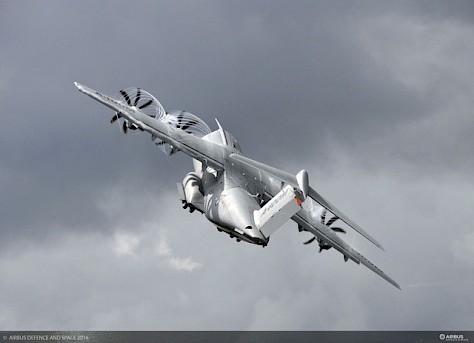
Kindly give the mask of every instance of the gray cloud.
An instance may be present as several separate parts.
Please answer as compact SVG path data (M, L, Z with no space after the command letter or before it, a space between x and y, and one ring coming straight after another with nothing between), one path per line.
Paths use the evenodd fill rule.
M473 322L471 296L474 254L472 247L473 160L472 80L473 31L471 2L367 3L360 2L240 3L191 2L77 2L5 2L0 5L0 98L2 117L0 134L0 329L132 329L155 330L193 329L383 330L464 330ZM213 127L214 116L238 138L246 155L292 172L308 168L312 185L382 242L388 252L378 252L354 234L345 238L403 285L400 293L361 266L343 262L340 255L332 251L319 255L316 247L301 245L306 238L289 223L276 234L266 249L232 241L199 216L181 210L174 186L192 166L185 156L166 157L142 134L124 136L117 127L107 123L113 113L79 94L71 82L79 81L113 96L121 88L138 85L156 95L167 109L185 109L200 116Z

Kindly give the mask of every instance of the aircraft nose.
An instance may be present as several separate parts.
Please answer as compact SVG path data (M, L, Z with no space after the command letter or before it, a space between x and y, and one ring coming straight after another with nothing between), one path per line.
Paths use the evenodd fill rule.
M267 246L268 242L268 239L256 238L253 239L256 244L261 245L264 247Z
M258 229L251 227L253 226L248 226L246 227L245 228L245 232L254 243L260 245L265 246L268 244L268 240Z

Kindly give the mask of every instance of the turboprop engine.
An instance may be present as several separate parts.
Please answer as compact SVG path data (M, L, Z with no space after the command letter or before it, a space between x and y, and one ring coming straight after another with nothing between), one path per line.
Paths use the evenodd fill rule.
M202 182L200 177L194 172L189 172L185 177L182 183L177 184L179 195L183 205L184 209L188 208L192 214L196 208L199 212L204 213L204 200L202 188Z

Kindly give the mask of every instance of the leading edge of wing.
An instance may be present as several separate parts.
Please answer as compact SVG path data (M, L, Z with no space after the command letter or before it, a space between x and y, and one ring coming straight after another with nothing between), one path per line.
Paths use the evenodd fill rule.
M324 198L311 187L309 189L309 197L316 201L322 206L331 212L344 222L351 227L357 232L367 239L372 243L379 248L384 251L384 249L380 243L374 238L353 221L328 201Z
M229 156L233 161L241 165L258 169L267 174L286 183L291 185L296 188L299 188L298 183L294 175L251 159L242 155L232 154ZM338 217L344 222L357 232L367 239L376 246L382 250L384 250L381 244L374 238L364 230L328 201L325 199L311 187L309 187L309 197L311 198Z
M365 266L383 278L394 286L400 290L401 290L401 288L399 284L376 266L358 252L353 249L352 248L352 252L359 261Z
M376 266L340 238L330 229L320 223L319 221L311 219L311 215L306 210L302 209L291 218L306 230L321 238L345 256L346 256L358 264L362 263L365 266L387 281L394 286L401 290L400 285Z
M225 153L222 151L224 147L189 134L184 131L163 123L139 111L119 102L84 85L74 82L75 86L83 93L94 99L115 111L119 113L126 119L140 128L165 142L170 144L188 155L200 161L205 162L217 168L221 168L224 163L223 157Z

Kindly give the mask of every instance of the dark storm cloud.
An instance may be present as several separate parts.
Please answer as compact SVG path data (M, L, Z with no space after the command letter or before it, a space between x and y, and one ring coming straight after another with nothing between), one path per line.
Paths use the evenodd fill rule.
M466 223L471 222L473 147L472 91L473 29L470 2L367 3L363 2L144 2L3 2L0 6L0 98L2 117L0 128L0 275L0 326L5 329L67 328L76 329L219 329L424 330L465 328L473 321L468 289L472 283L472 234ZM338 253L317 254L317 247L302 247L304 239L290 223L277 233L265 250L237 243L216 232L203 217L182 212L173 183L179 182L192 165L186 157L165 157L144 134L124 136L117 125L109 125L110 111L77 92L72 83L76 80L113 96L121 88L138 85L154 94L167 109L187 109L215 127L214 116L238 138L246 155L294 173L304 167L310 171L312 185L384 243L387 253L378 255L355 236L346 238L401 283L405 291L398 293L362 267L343 263Z

